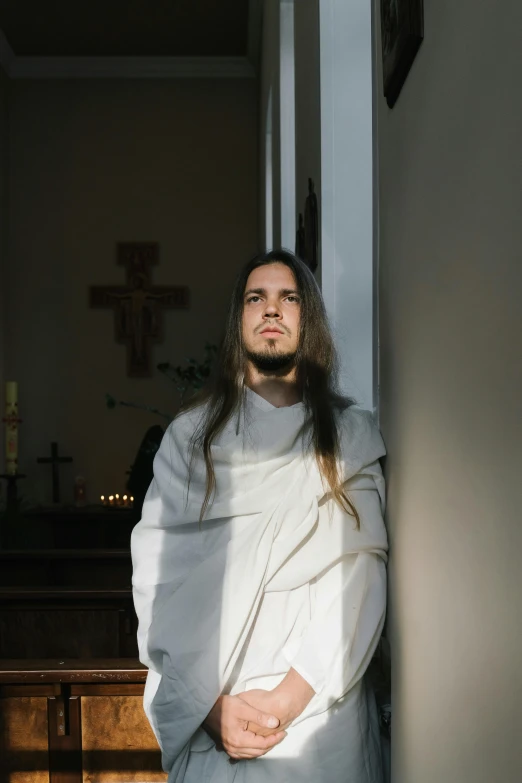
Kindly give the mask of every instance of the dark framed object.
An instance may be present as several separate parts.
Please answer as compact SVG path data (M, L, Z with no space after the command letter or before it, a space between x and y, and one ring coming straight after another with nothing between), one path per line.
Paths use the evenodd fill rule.
M305 202L304 217L302 213L299 213L298 222L298 227L296 233L296 254L310 269L313 273L317 269L319 252L319 234L318 201L314 187L314 183L312 179L308 177L308 195Z
M395 104L424 37L424 21L423 0L381 0L381 30L384 94L389 107L393 108Z

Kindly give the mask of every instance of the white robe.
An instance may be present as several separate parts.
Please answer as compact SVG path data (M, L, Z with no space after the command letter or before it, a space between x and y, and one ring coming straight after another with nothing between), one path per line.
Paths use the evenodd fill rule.
M276 408L249 390L241 420L231 420L212 447L217 484L215 497L203 522L198 522L205 486L204 460L197 455L188 490L189 442L200 414L197 409L179 416L168 428L154 462L154 478L145 500L142 517L132 534L133 590L139 622L138 641L141 661L149 668L144 705L162 750L163 763L171 782L206 783L382 783L376 710L363 678L383 627L386 599L386 534L383 522L384 486L379 460L385 453L382 439L368 412L351 407L339 416L344 485L361 518L361 530L325 491L316 462L303 446L304 405ZM221 692L235 694L254 688L273 689L293 666L317 691L305 710L289 727L286 739L262 758L231 764L200 726Z

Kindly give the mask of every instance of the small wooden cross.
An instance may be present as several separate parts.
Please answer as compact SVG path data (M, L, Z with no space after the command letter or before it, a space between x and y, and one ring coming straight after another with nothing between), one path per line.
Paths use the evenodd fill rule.
M51 458L37 458L37 463L48 464L52 464L53 503L60 503L59 478L59 464L72 463L73 459L70 457L58 457L58 446L57 442L51 442Z
M161 341L163 334L163 321L160 307L167 308L186 309L189 305L189 289L184 286L151 286L151 267L159 262L159 244L141 242L139 243L117 243L117 264L125 266L127 282L126 286L91 286L90 291L90 304L92 308L112 307L115 315L115 330L117 342L127 344L127 374L132 377L143 377L152 375L151 343Z

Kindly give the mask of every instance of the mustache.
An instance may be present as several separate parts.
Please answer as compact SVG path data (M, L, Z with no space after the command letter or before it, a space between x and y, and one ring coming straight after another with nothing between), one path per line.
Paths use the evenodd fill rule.
M291 336L291 330L286 326L280 323L274 322L264 322L255 329L254 333L257 334L268 327L273 327L281 331L288 336Z

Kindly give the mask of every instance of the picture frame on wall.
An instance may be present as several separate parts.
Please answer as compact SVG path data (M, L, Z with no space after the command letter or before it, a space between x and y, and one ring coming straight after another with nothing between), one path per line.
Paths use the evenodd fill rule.
M383 71L384 93L388 106L392 109L398 98L424 37L424 17L423 0L381 0L381 36Z

